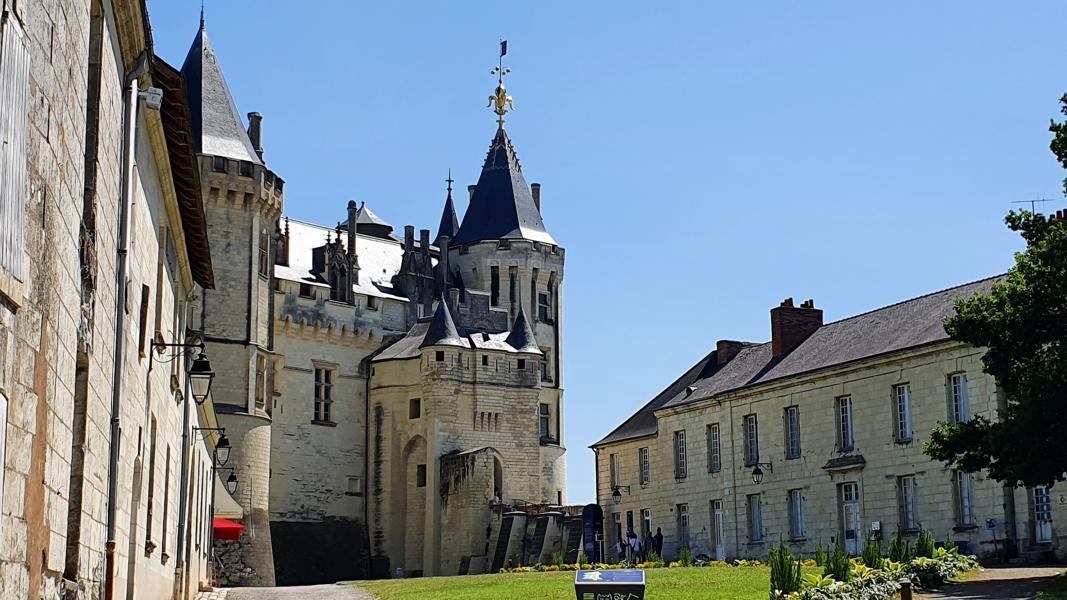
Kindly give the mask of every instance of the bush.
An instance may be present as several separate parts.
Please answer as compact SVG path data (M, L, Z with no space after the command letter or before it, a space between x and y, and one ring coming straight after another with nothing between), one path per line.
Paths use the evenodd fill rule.
M686 547L682 547L680 551L679 560L678 562L683 566L686 567L692 566L693 562L693 556L690 548Z
M646 562L653 568L662 568L665 564L662 558L659 554L654 551L649 551L647 557Z
M914 554L915 557L933 558L935 555L935 545L933 535L928 531L922 528L919 532L915 545Z
M848 556L844 551L840 544L837 544L827 557L823 572L824 576L829 576L839 582L847 583L851 577L851 563Z
M826 562L827 556L827 552L825 548L819 543L816 548L814 558L816 566L824 566Z
M583 565L587 564L590 562L586 553L580 550L577 557L577 563Z
M555 566L560 567L565 564L564 555L560 552L556 552L552 554L550 564Z
M895 562L906 563L912 558L912 552L910 543L902 538L898 532L894 537L890 545L888 555L889 559Z
M881 569L883 559L881 545L877 542L872 540L867 542L862 553L862 558L865 565L873 569Z
M771 571L770 580L771 586L770 599L775 600L782 595L800 591L801 587L801 570L800 563L796 561L782 540L777 548L770 549L768 559Z

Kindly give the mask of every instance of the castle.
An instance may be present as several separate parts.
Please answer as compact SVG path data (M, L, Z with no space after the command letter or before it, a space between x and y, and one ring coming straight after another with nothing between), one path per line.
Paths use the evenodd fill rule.
M247 127L237 110L202 22L182 67L195 137L216 288L203 292L199 325L217 375L212 388L216 414L233 447L230 459L239 482L231 498L218 489L215 514L243 520L247 528L238 542L215 542L225 582L252 585L330 581L360 577L488 572L507 552L515 515L503 516L515 505L561 506L566 499L562 435L562 292L565 252L543 225L539 184L528 185L504 125L510 105L501 66L492 103L498 125L463 219L458 218L450 179L437 232L406 226L401 234L363 203L348 202L335 225L316 225L283 216L284 180L265 163L260 114L249 112Z

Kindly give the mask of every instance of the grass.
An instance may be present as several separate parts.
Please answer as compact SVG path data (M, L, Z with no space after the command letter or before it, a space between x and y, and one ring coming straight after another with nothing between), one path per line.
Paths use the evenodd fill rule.
M574 572L527 573L360 581L351 582L383 600L498 600L504 598L521 598L525 600L554 600L574 598ZM653 600L706 600L712 590L715 597L742 600L766 600L769 593L770 569L765 567L694 567L696 568L652 569L646 571L646 598ZM804 569L809 572L819 569Z
M1035 600L1067 600L1067 572L1064 572L1054 580L1050 586L1036 595Z

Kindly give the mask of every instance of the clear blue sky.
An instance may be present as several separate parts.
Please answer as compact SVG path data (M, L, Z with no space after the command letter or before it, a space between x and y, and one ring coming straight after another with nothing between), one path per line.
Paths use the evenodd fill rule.
M763 341L769 338L769 309L788 296L814 299L831 320L1004 271L1021 244L1001 223L1012 202L1042 195L1060 199L1044 208L1067 208L1059 193L1063 173L1048 150L1047 127L1067 86L1064 2L887 2L878 7L856 2L530 3L246 2L207 0L207 27L240 111L263 112L266 161L286 179L286 214L329 224L342 219L347 199L364 200L395 226L437 227L449 167L461 188L475 182L496 124L487 103L500 36L509 40L510 88L517 108L507 122L529 182L541 182L545 225L567 250L565 289L565 434L570 502L588 502L594 498L593 455L588 448L724 338ZM199 2L150 0L157 53L180 68L198 25Z

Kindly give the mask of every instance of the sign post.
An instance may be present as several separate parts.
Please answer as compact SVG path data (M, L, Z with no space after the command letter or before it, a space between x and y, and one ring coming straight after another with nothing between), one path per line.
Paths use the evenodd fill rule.
M620 569L618 570L580 570L576 572L575 579L576 600L644 600L645 586L645 571L638 569Z

